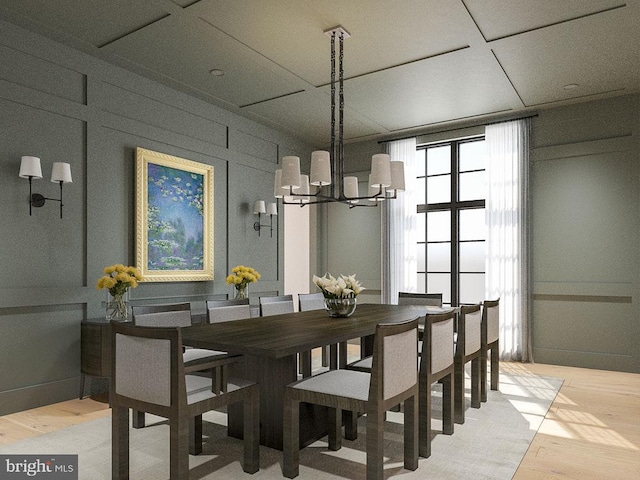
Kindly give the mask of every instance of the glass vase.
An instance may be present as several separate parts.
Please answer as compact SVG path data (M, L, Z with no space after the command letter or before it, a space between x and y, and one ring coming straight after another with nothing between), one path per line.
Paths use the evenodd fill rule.
M234 288L236 288L236 294L234 298L237 299L244 299L248 297L247 284L242 284L244 285L238 285Z
M128 297L127 292L120 293L122 294L109 295L107 300L106 313L106 319L110 321L112 320L117 321L123 321L128 319Z
M332 317L348 317L352 315L355 311L356 307L356 298L329 298L325 297L325 307L328 313Z

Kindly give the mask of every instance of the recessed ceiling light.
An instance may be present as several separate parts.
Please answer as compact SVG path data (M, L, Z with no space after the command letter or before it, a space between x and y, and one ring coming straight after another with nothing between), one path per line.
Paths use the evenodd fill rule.
M225 73L223 70L217 69L213 69L209 72L212 76L216 76L220 77L225 75Z
M578 88L579 85L574 83L570 84L568 84L563 87L566 90L572 90Z

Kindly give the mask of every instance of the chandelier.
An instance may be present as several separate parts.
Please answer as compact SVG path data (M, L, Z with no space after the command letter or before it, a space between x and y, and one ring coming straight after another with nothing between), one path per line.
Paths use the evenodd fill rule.
M351 35L341 25L323 32L331 38L331 142L330 151L312 151L310 174L300 174L300 158L296 156L283 156L281 168L275 171L274 196L283 200L283 204L296 204L302 206L313 204L336 202L348 204L350 208L357 206L376 206L382 200L397 198L397 192L405 190L404 173L404 163L400 161L391 161L388 154L376 154L372 156L367 195L360 196L358 190L358 177L344 175L344 146L343 123L344 98L343 89L343 41ZM336 37L339 41L338 96L337 111L338 121L336 126L336 60L335 49ZM338 140L336 144L336 129L338 134ZM361 199L369 202L359 203Z

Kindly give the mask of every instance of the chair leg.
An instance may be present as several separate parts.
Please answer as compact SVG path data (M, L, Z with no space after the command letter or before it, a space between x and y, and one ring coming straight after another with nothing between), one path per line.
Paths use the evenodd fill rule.
M491 390L498 390L499 386L499 344L497 340L492 346L491 351Z
M189 455L200 455L202 452L202 415L198 415L189 419Z
M480 371L480 390L481 402L487 402L487 369L488 365L487 358L487 352L488 348L484 345L481 350Z
M330 351L329 360L329 368L332 370L338 369L338 345L336 344L331 344L329 347Z
M178 417L170 419L170 480L180 480L189 478L189 419Z
M328 446L329 450L336 451L341 448L342 432L342 410L337 408L328 408Z
M112 410L112 480L129 480L129 409L113 405Z
M84 373L81 373L80 390L79 394L79 398L81 401L84 397L85 383L85 378L86 378Z
M300 361L300 372L304 378L310 377L312 370L312 358L311 351L308 351L299 353Z
M481 360L479 356L471 360L471 408L480 408L481 404L480 397L480 380L481 374L480 370Z
M429 458L431 453L431 410L432 406L431 387L426 378L420 378L419 385L419 455L424 458Z
M348 345L346 341L339 343L339 368L343 370L346 366L348 362Z
M464 424L465 418L465 379L464 364L462 359L455 359L454 364L454 422L460 424Z
M145 427L145 412L142 412L137 410L133 410L132 413L132 424L133 428L139 429Z
M442 411L443 433L447 435L450 435L454 433L454 421L453 417L454 407L454 388L453 373L441 379L442 387Z
M290 399L285 391L283 418L283 475L287 478L296 478L299 474L299 401L294 399Z
M384 426L383 418L385 412L381 411L370 412L366 415L366 458L367 465L366 476L367 480L382 480L384 471L383 462Z
M410 470L415 471L418 467L418 409L418 400L415 395L404 401L404 468Z
M259 441L260 437L259 422L260 399L258 386L254 384L243 401L244 436L244 463L243 470L247 473L251 474L256 473L259 469L260 458Z
M345 439L348 440L353 441L357 440L358 433L357 432L358 412L344 410L343 412L345 429Z

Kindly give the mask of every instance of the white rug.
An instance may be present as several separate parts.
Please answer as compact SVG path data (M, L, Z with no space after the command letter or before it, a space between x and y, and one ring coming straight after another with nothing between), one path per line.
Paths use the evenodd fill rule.
M420 458L418 471L412 472L403 469L403 437L402 414L389 411L385 429L385 478L414 479L488 480L511 479L562 384L560 379L524 374L500 373L500 391L489 391L488 401L478 409L470 409L468 389L465 425L455 425L454 435L442 435L438 398L434 400L433 427L436 433L432 441L432 456L428 459ZM79 454L79 479L84 480L106 480L111 478L110 451L110 417L81 424L0 448L0 454ZM204 416L205 451L199 457L190 456L190 479L233 480L244 478L263 479L282 479L282 452L261 446L260 471L253 475L244 474L241 467L242 441L226 436L226 414L211 411ZM300 451L300 479L365 479L365 422L361 417L358 440L353 442L344 440L342 449L336 453L326 449L326 438ZM161 419L147 415L147 428L131 431L130 479L135 480L162 480L168 478L168 425ZM434 386L434 392L439 395L439 386Z

